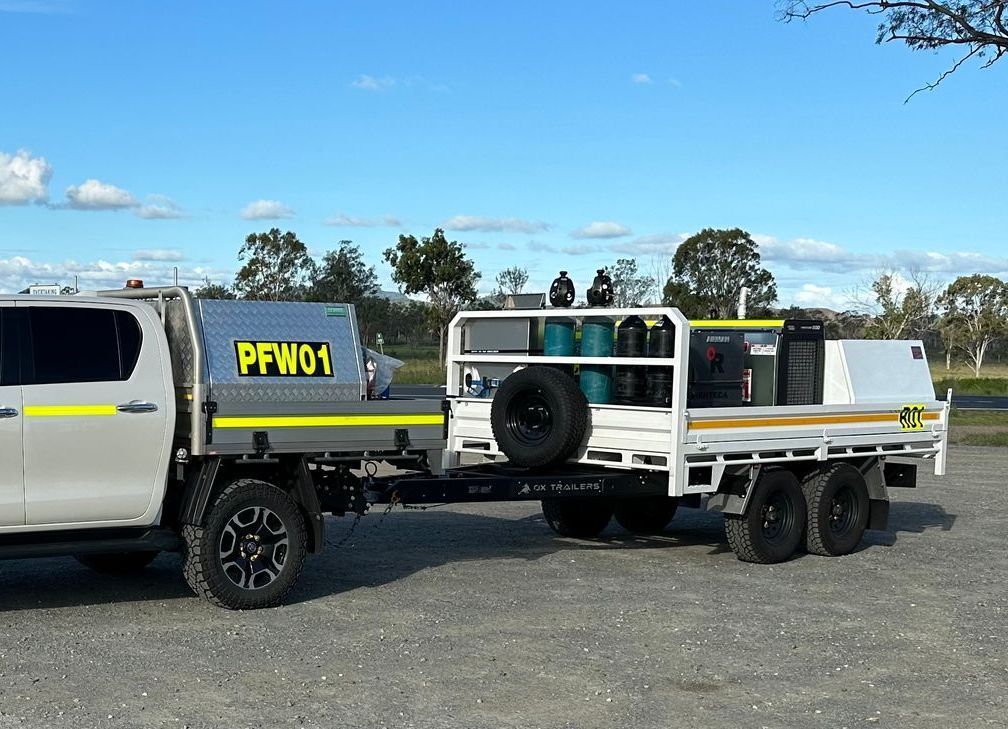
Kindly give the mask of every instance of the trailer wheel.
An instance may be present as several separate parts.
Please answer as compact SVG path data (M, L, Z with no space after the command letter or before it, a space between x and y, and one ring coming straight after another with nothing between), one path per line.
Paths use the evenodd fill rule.
M491 424L494 437L500 449L514 465L532 468L546 466L562 462L571 456L580 444L588 424L588 407L586 398L570 375L549 367L531 366L509 375L503 382L494 396L491 406Z
M642 498L625 499L617 503L614 513L615 519L623 528L632 533L645 535L652 534L658 534L664 531L676 513L678 502L677 498L665 496L655 496Z
M564 498L542 499L542 511L550 528L561 536L587 539L595 537L605 529L613 515L612 505L604 500L585 500Z
M279 605L300 576L306 552L307 531L303 516L296 504L287 493L268 483L253 479L240 479L230 484L220 494L207 514L204 526L188 525L183 526L183 570L186 581L198 595L219 606L234 609L254 609Z
M739 560L765 564L782 562L790 558L799 545L806 527L806 505L802 491L794 474L786 470L763 471L756 483L746 513L742 515L725 515L725 528L729 544Z
M116 575L125 575L136 574L142 571L158 556L159 552L155 551L138 551L135 552L88 554L76 555L76 559L82 564L101 574Z
M847 463L836 463L823 470L809 475L802 484L808 511L808 526L806 540L806 548L809 553L826 556L837 556L851 553L860 542L867 527L869 516L869 496L865 479L858 469Z

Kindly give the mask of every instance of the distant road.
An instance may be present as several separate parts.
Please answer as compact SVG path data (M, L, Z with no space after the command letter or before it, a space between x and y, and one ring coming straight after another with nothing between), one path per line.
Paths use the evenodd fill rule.
M953 393L953 405L960 409L1004 410L1008 410L1008 397L998 396L962 395ZM944 400L944 392L938 398Z
M953 394L953 404L960 409L1008 410L1008 397L968 395ZM393 384L392 391L395 396L402 397L425 399L441 399L444 395L444 387L436 385L397 385ZM944 393L942 393L939 399L944 399Z

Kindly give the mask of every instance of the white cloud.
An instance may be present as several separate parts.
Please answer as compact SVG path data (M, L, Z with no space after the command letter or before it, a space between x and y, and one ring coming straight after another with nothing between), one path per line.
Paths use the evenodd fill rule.
M634 255L672 255L678 247L689 235L684 233L659 233L642 236L633 240L610 244L609 250L619 253L628 253Z
M636 84L649 84L654 83L648 73L634 73L631 77L631 81Z
M369 218L353 216L344 213L340 213L323 221L325 225L344 227L401 227L401 219L390 215L381 216L376 218Z
M674 77L670 77L668 81L669 85L674 86L672 87L678 88L682 87L682 82Z
M379 77L366 74L361 74L350 84L356 88L369 91L380 91L390 88L395 85L396 80L388 76Z
M950 252L898 250L889 253L863 253L851 251L840 245L809 238L798 238L787 241L781 241L771 236L757 234L752 237L759 244L762 260L769 263L780 263L794 270L813 270L841 273L871 272L879 269L916 270L938 274L959 275L973 273L1008 274L1008 257L996 256L967 251Z
M241 212L241 218L248 220L276 219L293 217L294 211L290 207L280 201L263 199L249 203Z
M514 244L507 242L503 242L498 244L498 250L511 251L517 250L517 248Z
M34 283L72 285L77 275L81 290L97 290L122 287L128 278L141 278L147 286L169 284L173 282L174 266L161 261L142 261L138 260L113 262L101 260L89 262L67 261L39 261L20 256L16 256L6 259L0 259L0 291L14 293ZM182 285L199 286L205 275L212 279L229 278L234 272L208 267L179 267L179 281Z
M805 283L795 294L793 298L796 303L805 308L827 308L840 311L845 310L851 306L849 296L835 291L832 287L819 285L812 283Z
M184 260L184 253L179 249L139 249L133 253L132 257L134 261L149 261L176 262Z
M589 224L571 232L570 237L584 239L606 239L626 236L632 234L632 230L628 227L619 223L611 221L594 221Z
M447 230L464 231L534 233L546 231L550 228L549 224L541 221L533 221L516 218L497 218L463 215L456 215L442 223L441 227Z
M563 247L560 251L565 254L574 256L587 255L603 252L604 249L597 245L587 243L583 244L579 244Z
M882 257L876 255L855 253L835 244L808 238L798 238L787 241L781 241L771 236L757 234L752 236L759 246L761 257L765 262L781 262L794 269L830 270L840 272L847 272L870 269L883 265Z
M91 178L77 186L71 186L66 189L67 206L74 209L83 210L115 210L132 208L138 205L136 199L127 191L114 185Z
M13 156L0 151L0 205L23 205L31 203L44 203L48 198L48 186L52 173L52 167L44 157L32 157L27 150L18 150Z
M137 207L135 211L137 216L146 219L176 219L185 217L184 211L172 200L166 196L162 195L149 195L145 203Z

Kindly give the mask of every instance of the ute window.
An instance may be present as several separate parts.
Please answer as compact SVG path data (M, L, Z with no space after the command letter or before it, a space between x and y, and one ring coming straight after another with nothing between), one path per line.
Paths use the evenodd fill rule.
M135 368L141 348L141 329L135 317L128 312L104 308L68 307L30 307L28 316L33 370L26 379L25 384L45 384L128 380Z

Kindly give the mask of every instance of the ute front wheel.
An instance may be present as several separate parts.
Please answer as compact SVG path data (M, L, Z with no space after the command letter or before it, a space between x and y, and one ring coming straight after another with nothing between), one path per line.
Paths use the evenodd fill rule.
M252 609L279 605L300 576L307 548L307 531L303 517L297 505L287 493L268 483L252 479L241 479L230 484L221 492L207 515L203 526L187 525L183 527L184 553L183 565L185 578L194 592L219 606L235 609Z

